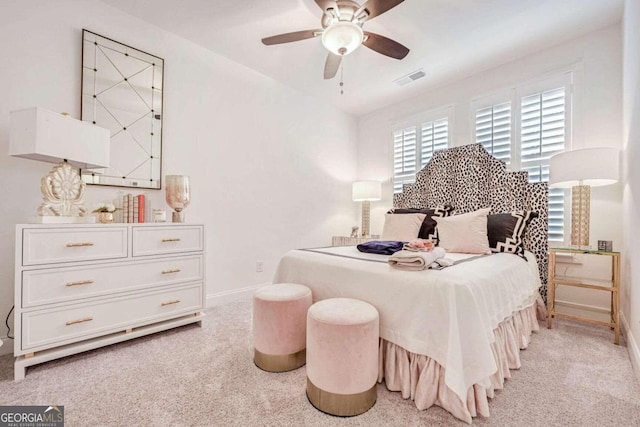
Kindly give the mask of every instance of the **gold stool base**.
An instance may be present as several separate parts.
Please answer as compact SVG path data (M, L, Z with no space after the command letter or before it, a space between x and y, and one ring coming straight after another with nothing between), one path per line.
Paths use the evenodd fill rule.
M257 367L265 371L272 372L285 372L299 368L306 363L306 349L303 349L295 353L284 355L269 355L261 352L254 348L254 362Z
M338 416L348 417L362 414L371 408L375 403L377 399L377 385L375 382L373 387L366 391L354 394L341 394L328 392L321 389L316 386L307 378L307 396L310 403L319 410L328 414Z

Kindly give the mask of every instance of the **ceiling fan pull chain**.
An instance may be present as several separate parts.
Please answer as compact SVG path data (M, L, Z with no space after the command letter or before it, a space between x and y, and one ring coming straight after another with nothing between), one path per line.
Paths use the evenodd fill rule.
M342 96L344 92L343 91L344 84L343 79L343 70L344 66L342 64L340 70L341 74L340 81L339 86L340 84L340 93Z

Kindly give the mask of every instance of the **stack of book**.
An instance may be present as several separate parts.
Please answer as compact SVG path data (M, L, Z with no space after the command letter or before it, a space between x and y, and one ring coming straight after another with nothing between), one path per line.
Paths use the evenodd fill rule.
M144 194L133 195L130 193L123 195L122 203L123 223L144 223L145 222L146 204L147 206L146 198Z

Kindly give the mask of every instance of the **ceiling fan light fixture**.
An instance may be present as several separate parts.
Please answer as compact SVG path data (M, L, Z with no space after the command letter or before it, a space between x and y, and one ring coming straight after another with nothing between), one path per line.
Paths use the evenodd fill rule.
M363 43L364 35L362 28L358 25L352 22L345 21L341 21L333 24L326 28L322 35L322 42L326 49L337 55L346 55L350 53Z

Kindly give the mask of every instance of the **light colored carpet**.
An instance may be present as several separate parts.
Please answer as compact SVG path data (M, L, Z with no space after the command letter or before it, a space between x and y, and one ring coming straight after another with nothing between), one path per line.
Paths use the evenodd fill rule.
M263 372L252 363L251 323L251 300L244 300L208 310L202 328L192 325L28 368L26 380L13 382L13 358L9 355L0 357L0 405L64 405L67 426L363 426L466 425L438 407L418 412L412 401L402 399L399 393L387 391L384 384L378 385L378 401L372 409L360 416L349 418L332 417L316 410L308 402L305 395L305 368L279 374ZM490 402L491 416L474 418L473 426L640 426L640 390L628 358L626 347L612 345L612 332L606 328L559 320L552 331L542 328L522 355L523 365Z

